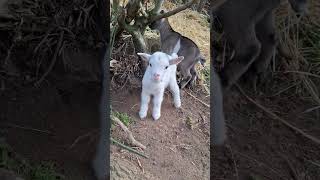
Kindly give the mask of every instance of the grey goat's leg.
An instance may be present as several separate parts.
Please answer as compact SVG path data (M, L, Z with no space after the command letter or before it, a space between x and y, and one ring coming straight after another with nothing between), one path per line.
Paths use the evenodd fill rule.
M266 72L269 66L277 45L277 39L274 24L274 15L272 11L270 11L270 12L266 14L262 20L257 24L256 29L257 36L259 40L261 43L261 51L259 56L249 69L246 76L249 80L247 81L253 84L252 85L255 92L256 90L258 81L263 81Z

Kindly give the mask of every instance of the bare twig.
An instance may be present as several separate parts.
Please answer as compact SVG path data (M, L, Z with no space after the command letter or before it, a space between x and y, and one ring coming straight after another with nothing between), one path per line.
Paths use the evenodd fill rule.
M45 43L45 42L50 34L53 30L52 28L50 29L46 32L46 33L44 37L40 42L34 49L34 52L32 53L36 53L43 43Z
M234 150L235 153L243 157L244 158L245 158L258 164L258 165L266 167L268 169L276 175L280 176L279 177L279 179L281 179L285 180L285 178L281 174L280 172L276 170L271 167L270 167L266 164L248 155L242 153L238 151Z
M7 55L4 61L4 66L10 66L9 63L12 64L12 62L10 60L12 54L12 50L14 47L17 41L21 40L21 27L24 22L23 18L21 18L20 21L19 25L15 30L15 34L13 40L13 41L10 47L7 51Z
M13 42L10 47L7 51L7 55L4 61L4 66L7 66L11 57L12 51L13 48L15 44Z
M48 134L54 134L51 132L46 130L42 130L28 127L21 126L9 123L4 125L7 125L5 126L17 128L21 129L26 130L37 132Z
M233 161L235 172L237 179L238 180L239 180L239 175L237 165L235 160L233 151L231 146L229 145L227 145L227 147L229 150L231 154L231 157Z
M145 17L148 17L148 15L146 11L145 11L143 7L142 2L140 2L139 5L141 14Z
M90 131L92 132L89 132L76 138L74 142L70 145L68 149L72 149L79 141L85 138L90 136L94 131Z
M145 158L147 158L149 157L145 155L140 152L133 149L132 148L125 145L117 141L112 138L110 138L111 142L112 142L125 149L131 152L141 156Z
M312 164L318 167L319 169L320 167L320 163L309 160L305 160Z
M56 47L55 53L51 62L51 64L50 64L48 69L47 70L42 76L35 84L35 85L39 85L51 71L53 68L57 59L58 53L62 44L64 33L64 31L61 31L59 40Z
M293 84L287 87L272 95L268 96L269 97L273 97L277 96L286 91L289 90L289 89L294 87L300 84L301 82L300 81L298 82Z
M295 168L293 166L291 161L290 163L290 161L284 154L280 153L279 152L279 156L283 159L284 159L290 170L290 173L292 177L294 180L298 180L300 179L297 173L296 172Z
M185 92L192 97L207 107L209 107L211 106L207 104L198 98L193 95L187 91L183 91Z
M138 157L136 157L138 164L144 174L144 168L143 168L141 163Z
M255 101L247 95L245 93L239 85L236 85L239 90L243 95L244 96L251 102L266 113L273 119L280 121L280 122L293 130L298 133L310 140L319 145L320 145L320 140L306 133L300 129L294 126L288 122L278 116L274 113L257 102Z
M320 78L320 75L315 74L307 72L299 71L286 71L283 73L295 73L304 75L313 77Z
M132 133L118 118L112 115L111 114L111 119L117 123L128 135L129 139L133 145L137 146L143 149L146 149L146 146L145 146L136 140L135 139L132 134Z
M320 109L320 106L315 106L317 107L313 107L306 110L301 113L302 114L307 113Z

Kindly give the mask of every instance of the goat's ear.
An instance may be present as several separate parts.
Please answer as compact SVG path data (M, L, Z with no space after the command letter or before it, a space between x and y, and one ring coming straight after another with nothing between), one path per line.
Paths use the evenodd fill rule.
M150 54L144 53L137 53L137 55L139 55L142 59L143 60L147 62L148 62L151 56Z
M180 63L184 58L184 56L179 56L179 57L172 59L169 61L169 64L172 65L176 64L176 65Z

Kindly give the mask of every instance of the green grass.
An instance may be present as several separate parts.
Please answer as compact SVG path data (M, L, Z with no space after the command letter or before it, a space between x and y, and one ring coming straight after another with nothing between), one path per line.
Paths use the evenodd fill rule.
M48 162L37 165L35 167L31 168L30 172L31 172L30 174L32 178L30 179L39 180L54 180L58 179L58 176L54 169L54 165L55 164Z
M14 172L27 180L58 180L64 179L55 171L54 166L54 164L50 162L43 162L39 164L32 164L21 158L16 155L9 149L11 149L8 145L4 143L0 143L0 168L2 168L13 171Z
M129 126L133 121L131 117L127 114L125 113L112 111L112 115L113 115L118 118L119 118L119 119L124 125Z

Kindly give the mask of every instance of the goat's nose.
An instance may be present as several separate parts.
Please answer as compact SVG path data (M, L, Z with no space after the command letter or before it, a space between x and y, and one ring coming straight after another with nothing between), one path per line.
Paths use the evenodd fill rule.
M154 75L154 79L157 80L161 79L160 78L160 74L155 73Z

